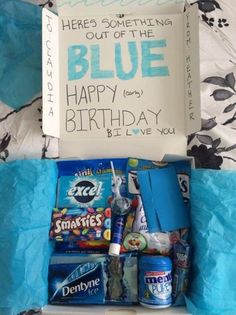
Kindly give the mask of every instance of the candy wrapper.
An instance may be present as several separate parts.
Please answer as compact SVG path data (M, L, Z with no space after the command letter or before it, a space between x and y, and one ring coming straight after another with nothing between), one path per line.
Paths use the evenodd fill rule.
M191 259L191 248L189 244L184 241L180 241L173 245L173 263L174 267L173 278L173 287L172 291L173 301L175 306L185 305L185 295L187 291L188 288L189 278Z
M51 238L60 241L87 241L91 240L100 241L110 241L111 235L111 208L106 208L68 209L65 208L60 210L54 207L52 218L52 225L50 233Z
M163 233L149 233L146 220L141 198L140 196L137 196L137 206L136 210L130 212L127 219L123 241L122 250L123 252L136 251L140 251L146 253L157 253L163 255L170 255L170 253L173 243L177 242L180 238L180 232L176 231Z
M63 176L59 177L58 182L57 207L62 208L85 208L94 207L99 208L108 205L109 199L112 194L111 186L112 187L112 174L103 174L101 175L97 175L81 176L77 175L73 176Z
M126 254L119 257L109 257L108 255L94 254L90 255L88 254L76 255L69 254L65 255L55 255L51 258L51 262L49 268L49 302L53 304L77 305L86 304L116 304L121 305L137 303L137 257L134 255Z

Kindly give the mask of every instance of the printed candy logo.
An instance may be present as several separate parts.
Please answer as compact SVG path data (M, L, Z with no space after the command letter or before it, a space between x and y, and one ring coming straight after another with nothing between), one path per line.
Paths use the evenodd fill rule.
M189 198L189 175L182 173L178 174L177 175L180 187L181 192L183 196L185 202L188 202Z
M84 304L84 301L88 301L91 299L96 304L102 304L104 297L103 274L102 262L96 263L67 264L64 264L63 271L60 264L51 265L49 275L50 279L49 283L50 301L57 304L65 303L72 304Z
M57 207L62 208L66 208L77 207L82 208L93 207L98 208L106 206L109 198L112 195L111 186L112 175L110 174L103 174L95 176L92 175L88 176L67 176L67 175L59 177L58 184L58 194Z
M92 228L101 227L102 226L103 214L89 214L85 216L78 216L72 219L70 218L68 219L67 217L63 219L60 218L54 221L54 228L55 228L53 232L57 235L60 234L65 231L72 231L77 230L81 228L83 229L87 228L88 229Z
M172 288L171 283L172 279L171 272L161 272L154 271L150 272L146 272L145 275L145 283L148 287L150 292L156 297L160 299L168 299L170 296L172 292Z
M66 194L70 197L74 197L74 198L77 202L85 205L92 204L96 200L100 199L101 197L102 186L102 182L93 181L85 180L80 180L82 181L77 182L73 188L69 189L68 193Z

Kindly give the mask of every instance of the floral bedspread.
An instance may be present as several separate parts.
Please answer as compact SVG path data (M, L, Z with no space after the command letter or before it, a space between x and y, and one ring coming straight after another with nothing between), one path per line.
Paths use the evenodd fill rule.
M191 1L191 3L198 3L199 11L200 39L200 62L201 90L202 126L201 131L189 137L188 151L188 155L193 156L195 160L196 167L200 168L223 169L236 169L236 86L235 82L236 74L236 43L235 39L236 19L236 11L235 0L200 0L198 1Z
M189 0L189 4L197 3L199 8L201 77L202 130L197 133L190 136L188 140L188 155L193 156L197 167L217 169L231 169L236 168L236 86L235 82L236 74L236 43L235 39L236 19L236 11L235 0L201 0L195 1ZM5 161L22 158L54 158L58 157L58 144L56 139L43 135L42 128L42 97L39 93L20 106L13 108L7 104L7 102L0 101L0 160ZM53 0L26 0L40 8L46 6L52 8L55 6ZM0 92L1 90L2 78L1 65L0 68Z

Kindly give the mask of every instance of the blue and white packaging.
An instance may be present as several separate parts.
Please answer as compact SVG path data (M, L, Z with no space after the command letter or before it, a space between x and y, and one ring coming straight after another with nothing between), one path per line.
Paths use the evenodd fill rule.
M93 262L88 262L64 264L54 264L50 265L49 270L49 302L55 304L104 304L104 293L103 266L102 262L98 260Z
M134 255L126 254L119 257L111 257L101 254L69 254L63 255L55 254L51 259L49 270L49 303L54 304L71 305L94 304L132 304L137 303L137 257Z
M112 178L111 174L105 174L97 176L63 176L59 177L58 182L58 192L57 205L59 208L74 207L82 208L87 207L97 207L95 208L103 207L108 205L108 201L112 194L111 186L112 182Z
M139 300L140 304L146 307L156 309L161 308L165 308L171 306L172 300L172 295L171 297L172 289L172 263L170 258L162 256L155 256L141 256L139 260Z

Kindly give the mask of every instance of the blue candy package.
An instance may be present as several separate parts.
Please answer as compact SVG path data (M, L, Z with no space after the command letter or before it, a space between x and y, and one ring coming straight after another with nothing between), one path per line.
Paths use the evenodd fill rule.
M183 241L179 241L173 245L173 263L174 267L173 272L173 279L172 294L173 298L174 306L185 305L185 295L188 289L191 260L191 248L189 244L187 242Z
M66 209L68 208L60 209L54 208L52 216L52 221L50 233L50 237L59 241L86 241L90 240L109 241L111 237L111 208L96 208L80 209L82 208Z
M121 185L120 189L121 195L126 196L126 169L127 159L97 159L93 160L72 160L58 161L58 174L57 209L54 209L52 216L52 222L51 237L65 244L56 244L56 250L69 252L72 251L86 251L91 250L103 252L108 248L111 235L111 201L115 191L111 162L113 163L115 174L121 178ZM56 225L63 226L64 231L57 229ZM98 216L101 219L97 220Z
M96 208L108 206L109 198L111 198L112 192L112 174L101 174L103 175L75 176L63 176L59 177L58 182L57 207L60 208L72 208L76 207L80 208L89 207L96 207Z
M113 162L114 168L117 176L118 175L124 176L126 170L127 160L126 158L117 158L111 159L113 158L110 159L102 159L80 160L62 160L57 162L58 168L58 176L85 176L96 175L107 174L112 173L111 165L111 161Z
M137 303L137 257L134 255L122 255L119 257L110 257L104 254L73 254L61 255L57 254L52 256L49 268L49 302L52 304L74 305L91 304L130 304Z
M98 257L96 257L96 261L92 262L91 261L82 263L72 264L74 263L66 264L51 264L49 268L49 302L53 304L62 304L66 305L75 304L104 304L105 300L103 274L103 266Z
M57 202L57 207L66 207L83 206L85 203L92 206L100 207L102 203L100 203L99 195L103 190L104 198L108 197L111 183L112 181L112 174L111 161L113 164L116 175L120 177L122 181L120 189L120 194L126 196L127 191L126 188L126 171L127 159L96 159L94 160L81 160L59 161L57 162L58 168L58 192L59 198ZM88 202L84 201L85 198L79 196L84 194L82 193L94 195L94 198L90 197ZM80 180L83 181L87 180L91 183L81 183ZM103 189L99 183L98 182L103 182ZM60 196L60 192L61 188L64 193ZM66 190L68 193L64 194ZM82 198L82 205L80 205ZM113 186L112 189L112 194L113 193ZM96 206L94 204L96 200Z

